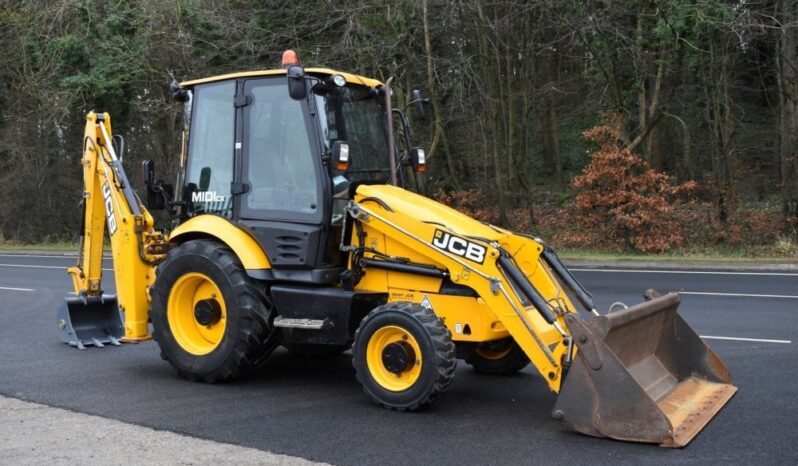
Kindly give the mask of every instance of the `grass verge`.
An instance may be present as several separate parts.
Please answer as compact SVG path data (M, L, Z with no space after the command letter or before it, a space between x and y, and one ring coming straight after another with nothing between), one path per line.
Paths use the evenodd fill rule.
M77 252L78 248L78 243L66 242L27 243L14 242L8 241L0 241L0 250L11 251L32 251L65 252Z
M629 252L611 252L577 249L566 249L558 251L559 256L566 260L603 261L634 261L657 262L732 262L755 263L798 263L798 254L785 254L775 253L771 250L756 251L721 248L707 249L699 251L675 251L659 254L649 254Z

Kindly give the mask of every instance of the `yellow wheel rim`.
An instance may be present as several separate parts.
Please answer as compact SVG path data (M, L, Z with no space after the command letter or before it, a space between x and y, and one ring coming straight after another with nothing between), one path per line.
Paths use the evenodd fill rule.
M226 326L226 319L227 315L225 303L219 287L206 275L199 273L189 273L180 277L173 286L170 292L168 300L167 317L171 332L178 344L186 351L195 355L205 355L217 348L223 339ZM212 308L215 312L208 322L204 325L199 321L195 312L198 305Z
M420 347L413 335L403 328L396 326L386 326L377 330L368 341L366 352L368 369L373 379L384 389L397 392L406 390L412 387L419 377L422 369L422 360ZM411 358L407 367L398 372L393 372L386 367L383 356L387 349L393 345L400 345Z
M493 343L494 344L489 343L480 345L475 348L475 353L482 358L488 360L499 360L508 355L512 348L512 342L508 342L504 345ZM506 346L506 348L502 348L502 346Z

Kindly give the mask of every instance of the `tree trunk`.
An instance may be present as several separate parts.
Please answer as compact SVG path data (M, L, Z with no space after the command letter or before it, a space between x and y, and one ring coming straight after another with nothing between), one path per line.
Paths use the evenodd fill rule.
M462 189L457 171L455 170L450 151L447 137L446 137L441 107L434 78L434 66L429 28L428 7L428 0L423 0L422 7L422 17L424 40L426 59L427 83L429 95L429 99L432 106L434 122L434 132L432 141L427 155L428 161L432 161L436 153L439 144L442 143L442 152L445 164L449 173L449 180L454 188L458 191Z
M554 173L558 185L563 183L562 162L560 155L558 127L555 107L552 96L547 96L544 101L544 107L540 113L541 117L541 127L543 138L543 144L544 160L547 170Z
M779 92L780 141L779 148L779 170L782 198L782 206L785 219L788 225L794 229L798 218L798 25L798 6L794 1L786 0L780 0L777 7L779 22L782 26L778 31L777 52L777 80Z

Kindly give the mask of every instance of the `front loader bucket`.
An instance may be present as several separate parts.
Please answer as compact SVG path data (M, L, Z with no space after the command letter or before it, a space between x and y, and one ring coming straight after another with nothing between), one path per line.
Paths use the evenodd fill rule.
M110 295L104 295L96 297L67 297L57 312L57 324L62 341L80 349L85 349L85 345L93 345L102 348L105 344L120 345L119 339L124 336L124 328L121 318L116 296Z
M568 314L565 319L579 350L564 381L553 412L554 417L563 421L579 432L593 436L629 441L657 443L665 447L682 447L688 444L731 398L738 389L732 385L729 371L715 353L676 312L680 299L678 294L672 293L609 315L595 317L588 321L576 314Z

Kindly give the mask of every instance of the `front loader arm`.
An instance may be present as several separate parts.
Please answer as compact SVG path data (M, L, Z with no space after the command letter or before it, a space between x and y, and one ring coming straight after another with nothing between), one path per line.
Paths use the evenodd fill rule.
M350 214L367 229L373 229L399 242L414 242L413 248L422 252L424 256L445 268L452 282L473 289L485 303L527 355L553 391L558 392L564 375L563 367L572 347L563 315L576 310L541 257L543 246L531 239L509 234L502 234L500 239L480 242L485 249L484 260L480 264L435 246L434 238L441 225L425 223L402 213L406 209L386 209L377 203L361 204L350 207ZM536 296L532 297L523 289L524 283L534 289Z
M135 195L111 142L111 124L109 115L90 112L87 117L83 143L84 211L79 260L77 265L68 269L73 281L75 294L87 298L102 298L102 259L105 231L110 237L119 307L124 314L124 327L125 339L131 341L148 339L148 289L155 279L155 265L164 258L166 247L162 234L153 229L154 221L151 215Z

